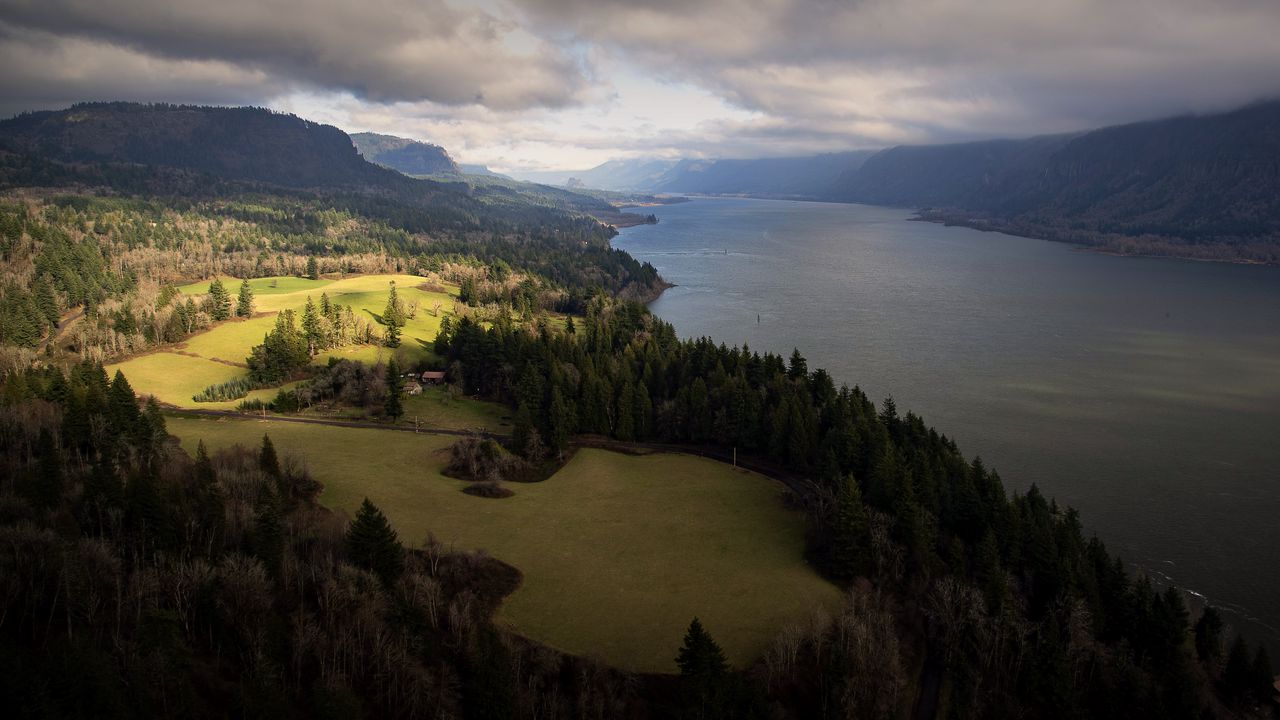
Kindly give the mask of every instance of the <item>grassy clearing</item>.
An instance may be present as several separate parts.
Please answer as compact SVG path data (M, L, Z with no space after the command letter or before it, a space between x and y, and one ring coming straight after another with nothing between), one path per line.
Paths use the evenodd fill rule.
M250 287L256 296L286 294L302 291L318 291L334 281L323 279L315 280L290 276L250 278ZM185 295L196 296L207 294L212 278L180 286L176 288ZM242 279L224 275L219 277L233 297L238 291Z
M168 427L191 450L201 437L212 447L258 444L266 432L285 453L301 454L326 487L322 500L329 507L352 512L366 495L386 512L406 542L417 543L429 532L462 548L482 548L523 570L526 582L502 607L499 618L524 634L570 652L598 656L613 665L639 671L674 672L673 659L689 620L697 614L737 666L749 663L762 652L779 627L821 605L837 606L840 592L817 576L802 560L802 519L779 504L779 486L766 478L705 459L663 454L634 457L598 450L582 450L558 473L543 483L507 485L517 494L498 500L475 497L460 492L467 483L440 475L452 437L262 421L171 418Z
M267 316L228 321L189 338L176 349L193 357L173 352L154 353L111 366L109 372L122 369L138 393L156 395L159 400L183 407L217 408L232 407L237 403L194 403L190 398L209 385L247 375L247 370L213 362L219 360L242 364L250 351L274 325L276 312L288 308L300 313L309 295L318 304L321 291L327 293L332 302L352 306L354 312L373 323L384 310L390 282L396 281L398 295L406 304L417 301L418 311L402 330L402 346L395 350L379 346L355 346L332 349L317 356L314 362L321 364L334 357L358 360L368 363L384 362L394 354L405 367L434 358L430 346L439 330L441 320L452 312L454 287L443 293L418 289L424 278L407 275L367 275L332 281L287 277L254 279L249 282L256 292L256 311L272 313ZM208 290L208 280L180 288L203 294ZM234 298L240 281L224 277L224 283ZM277 288L268 288L272 279L279 281ZM440 304L439 316L432 313L436 303ZM272 390L261 397L268 399L276 394ZM268 290L260 293L259 284Z
M459 430L481 430L497 433L509 433L511 429L510 411L503 406L466 397L459 397L451 400L447 399L443 389L438 387L427 387L420 395L405 397L404 402L405 414L402 419L402 424L413 425L416 418L422 428L439 428Z

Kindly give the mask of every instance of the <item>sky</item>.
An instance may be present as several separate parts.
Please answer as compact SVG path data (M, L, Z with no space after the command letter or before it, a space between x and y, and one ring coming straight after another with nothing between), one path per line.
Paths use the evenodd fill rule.
M266 106L355 131L385 132L444 145L456 159L508 172L585 169L610 159L644 157L765 157L1072 131L1191 112L1213 112L1280 95L1280 0L426 0L0 0L0 115L64 107L77 101L108 100Z

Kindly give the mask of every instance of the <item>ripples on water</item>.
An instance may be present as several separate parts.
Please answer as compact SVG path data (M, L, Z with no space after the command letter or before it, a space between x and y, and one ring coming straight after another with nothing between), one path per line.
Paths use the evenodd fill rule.
M798 346L814 367L827 367L839 381L860 385L873 399L892 395L900 408L913 410L999 471L1010 489L1022 491L1032 484L1081 511L1086 526L1126 559L1225 610L1236 627L1280 650L1280 339L1280 269L1099 255L1061 244L911 221L905 210L850 205L717 198L650 209L661 223L624 229L614 244L656 267L674 287L650 306L684 336L710 335L719 341L787 354Z

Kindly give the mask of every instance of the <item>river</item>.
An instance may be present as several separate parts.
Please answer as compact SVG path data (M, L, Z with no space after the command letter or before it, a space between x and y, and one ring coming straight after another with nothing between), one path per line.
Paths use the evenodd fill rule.
M654 265L673 286L649 307L685 337L709 335L718 341L786 354L799 347L812 368L826 367L841 384L858 385L876 400L892 395L901 413L912 410L999 472L1010 491L1024 491L1034 482L1045 494L1080 510L1086 530L1158 580L1169 581L1221 608L1227 621L1247 636L1280 650L1280 268L1108 256L1063 244L913 221L906 210L870 206L745 199L697 199L691 202L645 209L661 222L624 229L613 244Z

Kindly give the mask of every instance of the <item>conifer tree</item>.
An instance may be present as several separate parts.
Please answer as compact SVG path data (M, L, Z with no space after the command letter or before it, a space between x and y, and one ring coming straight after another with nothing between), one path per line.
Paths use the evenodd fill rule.
M238 317L247 318L252 316L254 307L254 295L249 283L248 279L244 279L241 284L238 294L235 313Z
M317 280L319 275L318 261L315 256L309 256L307 261L306 272L306 277L312 280Z
M264 473L273 478L278 479L282 476L277 453L268 434L264 434L259 456L259 467Z
M1237 635L1228 655L1223 671L1222 679L1228 697L1237 702L1242 701L1249 697L1254 684L1253 669L1250 662L1247 644L1241 635Z
M213 320L218 321L226 320L230 317L232 304L229 293L225 288L220 279L215 278L209 288L209 312Z
M394 422L400 418L404 413L403 405L401 397L403 383L397 361L393 358L388 361L385 371L385 383L387 391L384 407L385 414Z
M403 571L404 552L397 535L381 511L366 497L346 533L345 546L348 557L354 564L372 571L389 585L395 582Z
M386 347L393 348L399 347L401 343L399 326L395 324L388 324L384 333L384 343Z
M676 659L680 672L686 708L696 717L717 717L723 701L723 693L728 666L722 650L702 625L696 616L690 624Z
M307 345L309 355L314 356L319 350L325 346L325 340L321 325L320 318L315 305L308 294L305 304L301 322L301 329Z
M1221 649L1223 624L1220 613L1213 606L1206 606L1194 628L1195 646L1199 659L1208 666L1212 667L1221 656L1222 648Z
M829 559L830 573L835 579L848 580L868 574L870 569L870 524L858 484L852 476L846 476L842 482L832 523Z

